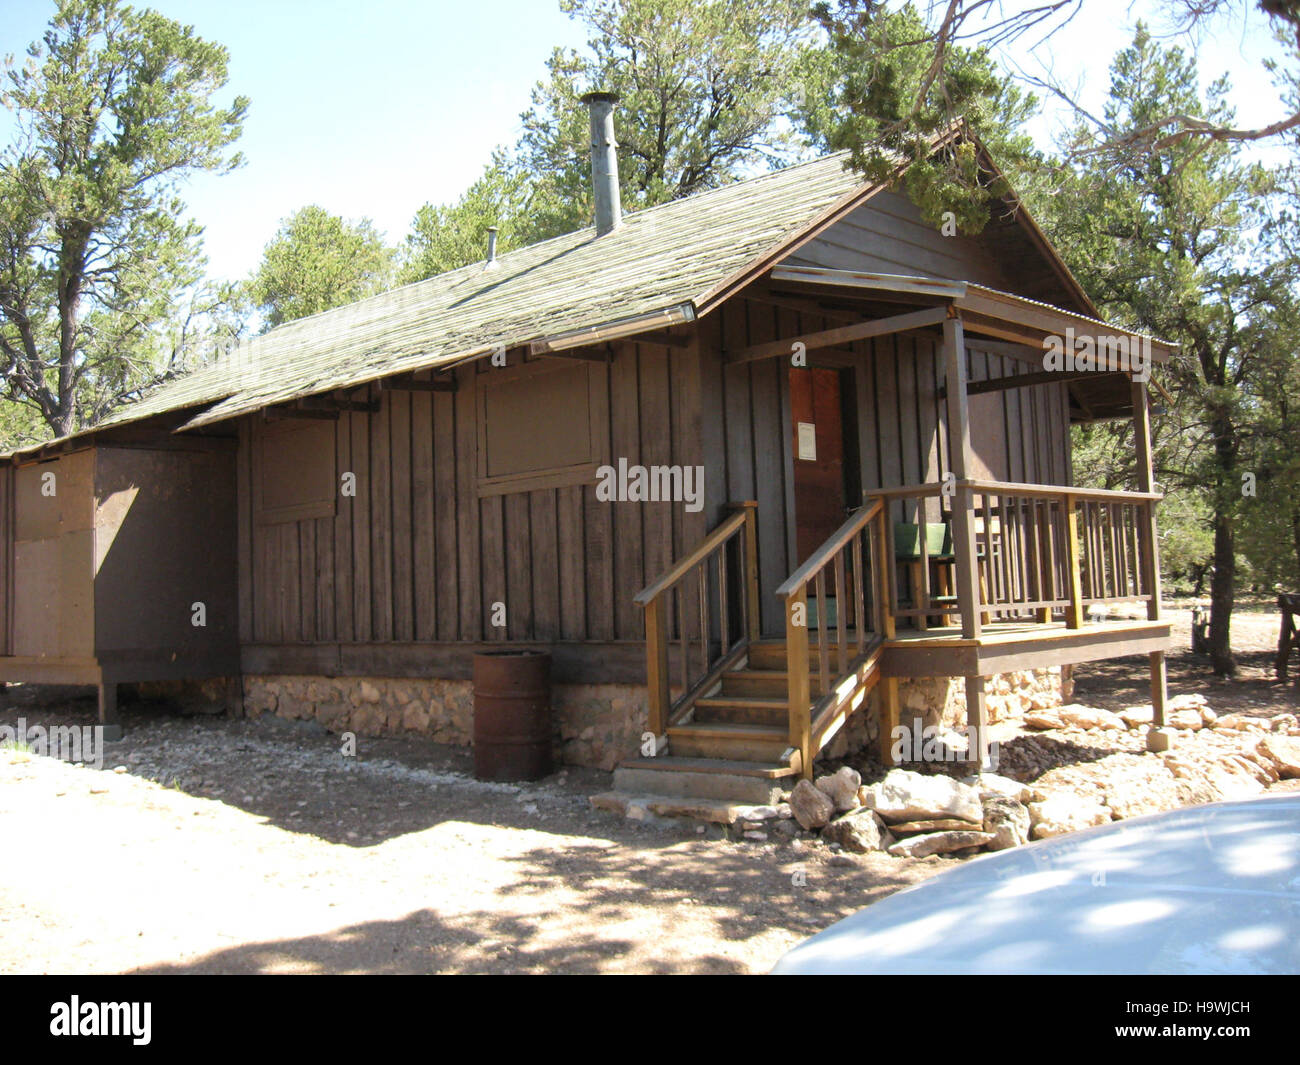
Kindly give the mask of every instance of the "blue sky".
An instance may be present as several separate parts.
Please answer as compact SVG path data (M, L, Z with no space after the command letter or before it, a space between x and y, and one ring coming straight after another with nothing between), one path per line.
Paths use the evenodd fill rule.
M421 203L452 200L477 176L494 146L514 141L532 84L541 77L552 46L582 46L584 30L561 13L555 0L207 0L154 0L147 4L225 45L231 53L231 90L251 97L252 105L239 147L248 163L230 176L196 176L184 191L192 213L205 227L211 275L235 279L251 271L281 218L309 202L350 218L369 217L396 243ZM1086 0L1083 13L1062 33L1022 61L1031 72L1046 64L1094 107L1105 95L1109 60L1130 38L1137 17L1152 18L1152 4L1119 0ZM1250 3L1251 16L1220 24L1199 49L1203 75L1230 72L1242 122L1264 122L1277 116L1277 96L1260 62L1271 51L1267 31ZM47 0L0 0L0 54L21 53L42 31L54 6ZM1064 111L1053 107L1033 126L1036 138L1048 145Z

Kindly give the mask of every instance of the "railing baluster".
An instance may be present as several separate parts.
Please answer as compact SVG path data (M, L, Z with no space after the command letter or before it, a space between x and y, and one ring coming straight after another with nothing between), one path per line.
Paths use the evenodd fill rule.
M1083 596L1081 582L1079 539L1076 518L1076 507L1074 495L1067 495L1062 498L1065 522L1065 545L1067 572L1069 583L1069 606L1067 612L1067 627L1074 629L1082 628L1083 622Z
M866 601L866 594L863 584L862 538L860 533L853 539L852 566L852 577L854 592L854 616L857 633L857 646L859 654L864 651L866 640L867 616L864 608ZM873 625L874 631L878 632L879 628Z
M663 608L663 597L655 596L646 606L647 650L648 674L648 727L655 736L662 735L665 730L670 697L667 625L667 615Z
M706 674L710 667L710 634L708 596L707 566L702 563L697 569L699 585L699 601L701 644L701 673Z
M842 548L835 556L835 574L836 629L838 653L838 673L843 674L847 667L847 634L846 630L847 618L850 613L846 592L844 565L844 552Z
M818 607L818 651L819 675L821 682L821 696L829 690L829 649L827 643L827 615L824 574L824 568L818 570L815 580L815 591Z
M746 593L746 614L747 637L750 641L757 641L760 635L761 625L759 605L759 592L756 506L746 505L744 512L744 541L743 582Z
M802 584L786 601L787 672L788 730L788 743L801 753L800 771L805 778L812 778L811 729L811 713L807 591L806 584Z
M882 633L888 638L893 638L896 634L897 598L897 558L891 509L887 506L882 508L878 519L883 549L877 557L877 566L882 578Z
M717 560L717 581L719 592L719 600L720 651L725 656L731 649L731 635L730 612L727 583L727 549L725 544L720 547L715 556Z
M684 589L678 586L674 591L676 601L680 657L680 670L682 689L684 693L689 687L688 637L686 623L686 609Z

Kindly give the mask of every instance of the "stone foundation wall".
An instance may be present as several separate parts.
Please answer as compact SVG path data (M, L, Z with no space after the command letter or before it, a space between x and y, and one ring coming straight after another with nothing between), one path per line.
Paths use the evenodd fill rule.
M335 733L350 731L362 735L419 735L440 743L468 746L473 738L473 683L467 680L266 675L248 675L243 678L243 712L252 717L270 713L283 718L316 720ZM552 691L555 755L559 762L608 770L636 752L647 726L646 688L622 684L582 685L556 684ZM1062 704L1062 669L1055 668L995 675L986 681L988 710L991 723L1019 716L1032 709L1045 709ZM966 708L963 678L926 678L900 680L900 722L906 724L920 718L925 726L964 727ZM860 750L877 749L880 693L877 689L840 730L824 753L836 759Z
M436 742L464 746L471 744L473 727L473 684L469 680L245 675L243 690L244 713L253 717L266 713L289 719L314 719L335 733L348 731L371 736L408 734L423 736ZM555 684L552 690L555 755L561 763L610 770L637 750L648 719L645 687L619 684L581 685Z
M1068 667L1051 667L1046 669L998 674L986 678L986 702L989 721L993 723L1023 716L1026 712L1059 706L1070 696L1072 687ZM923 727L963 728L966 722L966 704L964 678L912 678L899 680L899 723L909 726L919 718ZM863 707L853 714L823 751L824 758L837 759L862 751L878 750L880 691L878 687L871 693Z
M1022 716L1027 712L1061 705L1065 696L1061 666L1046 669L995 674L985 679L987 713L990 724ZM920 678L901 680L899 686L900 722L905 723L922 717L924 727L939 726L952 728L965 727L967 710L964 677L950 678Z

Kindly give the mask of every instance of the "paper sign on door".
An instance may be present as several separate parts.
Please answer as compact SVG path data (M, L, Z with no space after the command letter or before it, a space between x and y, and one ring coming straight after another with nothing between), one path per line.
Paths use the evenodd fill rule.
M797 456L800 460L817 461L815 427L815 423L799 422L797 426Z

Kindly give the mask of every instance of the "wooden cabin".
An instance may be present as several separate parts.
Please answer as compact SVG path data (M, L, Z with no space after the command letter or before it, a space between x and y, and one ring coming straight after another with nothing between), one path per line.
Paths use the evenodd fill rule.
M1145 375L1123 359L1127 344L1162 362L1170 346L1105 323L1022 206L1009 202L979 237L942 236L898 190L866 183L832 156L623 217L605 195L602 218L592 227L283 326L167 385L88 432L9 456L0 499L0 680L79 678L107 687L165 676L238 675L246 712L269 711L365 732L406 731L469 742L471 655L480 649L545 648L552 653L557 742L566 761L619 768L621 788L761 800L801 773L854 714L875 714L882 750L897 715L901 679L963 677L974 758L983 742L985 677L1123 655L1148 654L1159 725L1169 624L1161 617ZM1069 427L1084 420L1125 417L1135 422L1140 476L1135 492L1100 492L1073 486ZM108 510L120 529L148 502L139 536L106 535L71 556L40 555L69 496L78 515L60 537ZM103 470L62 487L57 504L24 486L51 462ZM1065 336L1102 346L1094 368L1050 369L1044 353ZM1093 623L1090 605L1141 603L1141 621ZM191 625L190 607L206 601L207 627ZM122 627L146 603L154 621ZM159 552L189 562L157 567Z

